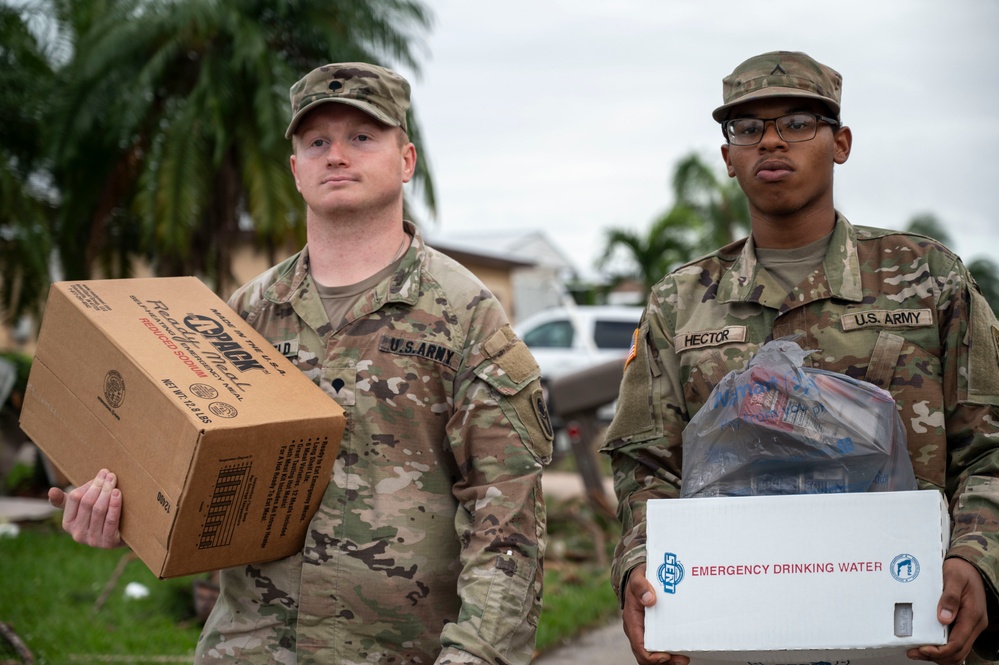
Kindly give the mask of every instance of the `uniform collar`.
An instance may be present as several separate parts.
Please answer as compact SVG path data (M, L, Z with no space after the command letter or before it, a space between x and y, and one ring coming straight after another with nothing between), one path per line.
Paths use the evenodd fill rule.
M420 293L421 267L427 251L427 247L416 225L405 219L403 224L406 231L413 239L396 272L388 279L381 281L371 292L361 297L367 300L368 310L375 311L388 302L399 302L412 305L416 303ZM309 271L309 248L307 244L295 259L266 292L265 297L272 302L280 304L306 302L318 296L314 282Z
M831 297L859 303L863 297L856 231L846 218L837 212L834 230L823 263L823 276L812 286L811 293L805 294L796 291L795 306L819 299ZM760 265L757 260L752 235L744 242L730 269L720 279L717 296L719 303L748 302L759 302L775 308L790 309L786 294L778 290L772 280L762 278Z

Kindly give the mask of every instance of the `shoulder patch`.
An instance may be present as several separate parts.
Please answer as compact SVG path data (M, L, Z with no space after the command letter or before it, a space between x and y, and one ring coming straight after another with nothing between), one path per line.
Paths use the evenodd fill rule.
M969 380L969 396L976 402L982 403L999 404L999 325L989 304L977 289L972 289L970 297L970 324L968 333L969 337L970 353L968 370Z
M460 363L461 357L459 353L443 345L419 339L411 339L397 336L383 335L379 343L379 351L400 355L422 357L450 368L456 371Z
M484 355L503 371L508 374L513 382L519 385L534 378L538 373L538 366L533 356L526 345L518 338L509 325L504 325L486 340L482 346Z
M640 328L636 328L633 333L631 345L630 347L624 363L624 368L627 368L630 363L636 357L637 353L638 338L640 332Z
M540 387L531 394L531 401L534 408L535 420L546 438L550 443L554 438L554 429L552 424L543 390Z

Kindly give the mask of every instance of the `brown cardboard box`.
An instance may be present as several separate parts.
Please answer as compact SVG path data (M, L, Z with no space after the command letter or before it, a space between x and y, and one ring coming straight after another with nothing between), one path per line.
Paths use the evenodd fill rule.
M301 549L309 522L325 492L346 421L341 407L287 360L198 279L185 277L63 282L51 287L21 416L21 427L72 482L79 485L93 478L102 467L115 471L123 497L122 538L159 578L172 577L285 557Z

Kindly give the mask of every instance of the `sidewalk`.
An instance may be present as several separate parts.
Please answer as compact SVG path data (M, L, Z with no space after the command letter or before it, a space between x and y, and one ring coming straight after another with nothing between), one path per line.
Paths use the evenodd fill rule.
M557 648L534 659L533 665L580 665L597 664L628 665L636 662L626 637L619 617L615 617L608 625L592 630L566 645Z
M542 488L546 497L563 500L583 496L585 492L584 482L581 475L573 472L545 470L542 477ZM612 504L616 506L616 502L612 478L604 478L604 485L606 493Z

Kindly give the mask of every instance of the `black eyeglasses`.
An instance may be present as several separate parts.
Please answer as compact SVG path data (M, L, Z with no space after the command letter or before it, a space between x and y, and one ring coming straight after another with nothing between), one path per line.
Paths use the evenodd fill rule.
M750 146L758 144L765 133L766 123L773 122L780 138L787 142L801 142L813 139L816 135L819 122L824 122L834 127L838 127L840 123L836 119L812 113L793 113L774 118L737 118L725 121L723 125L723 132L731 145Z

